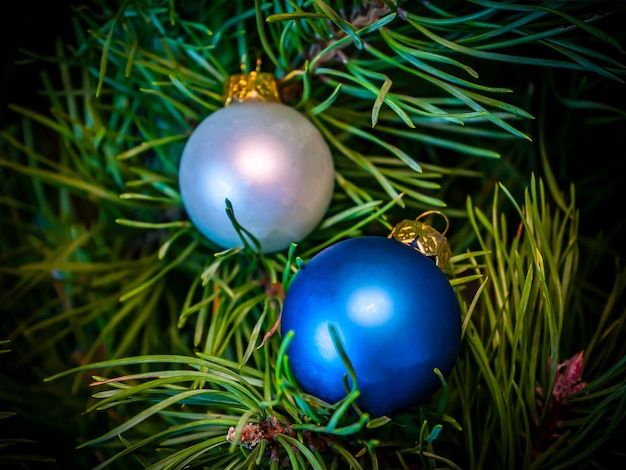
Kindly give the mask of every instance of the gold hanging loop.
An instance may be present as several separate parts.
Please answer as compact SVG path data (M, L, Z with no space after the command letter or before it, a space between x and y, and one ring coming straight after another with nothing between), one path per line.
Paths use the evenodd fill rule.
M421 214L414 220L405 219L394 226L387 238L393 238L402 243L410 246L433 260L440 269L444 270L448 263L451 257L451 250L445 235L449 228L449 220L442 212L435 210L430 210ZM438 231L428 224L419 221L419 219L432 214L437 214L443 217L446 223L446 227L442 233Z

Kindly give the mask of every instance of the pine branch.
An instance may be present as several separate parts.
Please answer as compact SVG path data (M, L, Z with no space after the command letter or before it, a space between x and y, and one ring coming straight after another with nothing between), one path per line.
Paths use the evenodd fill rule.
M7 376L54 377L28 396L33 405L75 391L74 401L85 397L85 373L92 371L97 388L85 419L107 415L111 421L93 421L79 452L102 451L99 469L138 458L144 466L270 467L322 468L345 465L355 468L481 468L494 460L503 468L563 468L602 460L624 423L624 325L621 308L626 276L616 255L614 279L600 289L589 274L607 253L604 241L589 243L581 234L589 199L573 188L567 197L560 193L557 175L561 150L581 144L567 115L558 131L568 140L556 150L545 148L547 109L533 110L531 83L515 75L530 69L582 77L573 91L555 79L540 97L553 95L571 110L594 111L584 116L600 125L623 121L624 111L610 99L589 101L585 92L623 81L622 41L602 28L619 10L580 2L523 5L516 2L247 2L187 3L151 1L96 2L75 10L75 43L58 45L56 58L27 54L33 60L55 64L58 69L42 75L42 87L51 109L42 111L14 104L15 124L0 131L1 225L2 333L14 340L20 361L7 365ZM289 371L288 340L276 334L283 297L298 269L320 250L341 239L367 234L386 234L393 222L436 207L453 219L451 282L464 300L464 347L455 371L431 402L398 416L373 419L356 407L357 385L338 403L325 403L303 392ZM177 184L178 158L194 124L222 106L222 83L231 73L250 69L257 59L279 78L282 99L308 116L332 146L338 186L326 218L307 239L283 252L265 255L246 245L225 251L202 237L185 217ZM554 399L563 363L584 349L584 388ZM529 177L536 159L547 179Z

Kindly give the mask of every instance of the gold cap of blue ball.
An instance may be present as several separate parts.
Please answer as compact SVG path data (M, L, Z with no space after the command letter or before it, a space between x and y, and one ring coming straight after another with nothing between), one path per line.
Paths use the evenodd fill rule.
M426 256L434 260L436 265L444 271L451 257L451 250L445 236L449 226L448 218L442 213L438 211L426 211L414 220L405 219L394 226L387 238L393 238L402 243L412 247ZM438 231L430 225L419 221L419 219L431 214L439 214L445 219L446 227L442 233Z

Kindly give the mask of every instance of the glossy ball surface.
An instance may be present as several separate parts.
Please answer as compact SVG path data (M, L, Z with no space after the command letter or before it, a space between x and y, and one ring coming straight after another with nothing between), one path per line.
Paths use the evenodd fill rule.
M287 352L291 369L300 385L309 393L332 404L346 396L343 377L347 370L336 350L329 332L329 325L334 325L344 348L354 368L361 395L356 403L374 416L390 415L426 401L442 385L433 368L438 368L445 378L454 366L459 351L461 335L461 318L458 300L445 274L427 257L396 240L380 237L361 237L343 241L324 249L310 260L296 275L287 292L283 307L281 329L283 335L292 329L295 334Z
M242 242L225 211L225 199L231 201L237 222L259 240L264 252L275 252L288 247L290 243L300 241L314 229L324 216L332 196L334 184L334 166L329 148L319 131L304 115L284 104L249 100L222 108L205 118L192 133L184 148L179 167L179 184L184 207L193 224L209 239L224 248L240 246Z

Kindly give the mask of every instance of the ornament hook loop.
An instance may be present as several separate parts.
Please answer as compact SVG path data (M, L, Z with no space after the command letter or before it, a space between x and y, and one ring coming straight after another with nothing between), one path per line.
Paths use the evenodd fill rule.
M421 219L429 215L434 214L440 215L444 220L446 224L445 228L441 234L443 237L448 232L449 226L449 220L447 216L443 213L441 211L435 210L430 210L424 212L418 216L415 220L415 221L419 221Z
M445 235L449 228L449 220L442 212L435 210L430 210L421 214L414 220L405 219L394 226L387 238L393 238L402 243L410 246L433 260L440 269L444 270L448 263L451 257L451 250ZM442 233L438 231L430 225L419 221L424 217L432 214L437 214L443 217L447 225Z

